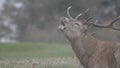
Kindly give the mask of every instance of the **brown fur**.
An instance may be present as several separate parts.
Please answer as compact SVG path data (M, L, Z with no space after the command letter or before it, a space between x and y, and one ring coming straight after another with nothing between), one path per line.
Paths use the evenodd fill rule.
M88 32L89 28L92 26L98 27L101 28L110 28L116 30L120 30L120 29L115 28L113 25L116 21L120 19L120 16L116 18L108 25L101 25L94 23L89 22L89 21L91 18L86 19L88 20L83 20L85 19L78 21L77 19L83 16L81 16L82 14L77 15L75 18L75 19L71 17L70 13L69 12L69 11L71 7L70 5L67 10L68 18L65 18L67 17L61 19L61 26L60 24L59 28L70 42L73 50L76 54L76 55L81 63L82 63L85 68L120 68L120 45L117 44L119 43L108 41L102 41L95 38L91 35ZM89 8L88 10L84 13L88 12Z
M70 42L73 50L81 63L86 68L120 68L120 45L117 44L119 43L107 41L102 41L95 38L91 35L89 33L85 34L87 33L84 33L84 28L79 28L85 26L81 24L80 23L80 27L79 27L75 25L75 26L73 25L77 22L74 23L74 21L70 21L67 17L67 19L65 18L63 22L62 20L62 28L60 28L60 29Z
M117 43L113 42L105 41L98 40L94 38L94 37L90 35L87 35L83 37L81 38L83 39L77 40L76 41L71 43L72 45L72 47L78 58L81 63L87 68L117 68L117 63L115 55L114 55L117 49L120 48L119 44L118 46Z

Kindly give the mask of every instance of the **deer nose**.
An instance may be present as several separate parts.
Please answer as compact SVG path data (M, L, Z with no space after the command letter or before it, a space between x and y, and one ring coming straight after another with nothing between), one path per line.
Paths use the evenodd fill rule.
M65 17L63 19L64 22L69 22L69 19Z
M61 24L64 25L66 25L64 24L69 22L69 19L65 17L61 18Z

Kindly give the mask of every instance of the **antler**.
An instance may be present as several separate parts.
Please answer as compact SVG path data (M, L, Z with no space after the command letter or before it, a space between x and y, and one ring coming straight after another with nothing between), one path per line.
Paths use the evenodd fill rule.
M84 14L85 14L89 11L89 7L84 13L81 13L76 16L75 19L76 20Z
M120 16L116 17L113 21L109 22L111 23L107 25L103 25L97 24L96 25L97 19L95 23L89 23L90 20L93 19L94 16L93 16L89 18L84 22L86 23L83 23L84 25L93 26L101 28L110 28L116 30L120 30L120 28L116 28L112 25L117 21L120 20ZM70 15L70 11L71 7L70 5L67 9L67 13L68 17L72 20L76 20L75 21L80 17L85 14L89 11L89 8L83 13L78 14L75 18L75 19Z
M74 18L72 18L71 14L70 16L70 11L71 7L70 5L67 9L67 13L68 17L72 20L74 20Z
M111 22L110 24L106 25L104 25L96 24L97 20L95 23L86 23L89 24L96 27L103 28L110 28L116 30L120 30L120 28L116 28L112 25L117 21L120 20L120 16L119 16L112 21Z
M69 6L67 9L67 13L68 17L72 20L76 20L83 15L85 15L89 10L89 8L83 13L78 14L74 19L70 14L70 10L72 6Z

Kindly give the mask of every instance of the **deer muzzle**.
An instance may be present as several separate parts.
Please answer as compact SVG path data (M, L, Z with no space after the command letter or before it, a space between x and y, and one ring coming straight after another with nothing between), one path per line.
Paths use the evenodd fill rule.
M61 30L64 30L67 22L68 22L68 18L67 18L63 17L65 18L61 18L61 22L58 28Z

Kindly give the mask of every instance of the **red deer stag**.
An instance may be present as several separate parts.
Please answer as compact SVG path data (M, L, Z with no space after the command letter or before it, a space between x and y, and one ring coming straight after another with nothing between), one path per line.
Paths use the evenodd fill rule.
M68 7L67 11L68 17L69 18L65 17L61 19L61 22L59 26L59 29L67 38L70 42L73 50L75 53L78 59L85 68L120 68L120 45L117 45L119 44L115 42L105 41L99 40L92 36L93 35L89 33L88 30L91 27L108 28L110 28L116 30L120 30L120 29L113 27L113 24L120 19L120 16L116 18L108 25L102 25L94 23L89 22L89 20L92 18L89 18L83 22L82 20L78 20L80 21L76 20L87 12L89 11L87 10L84 14L80 14L78 15L74 18L72 18L69 12L69 11L71 7Z

